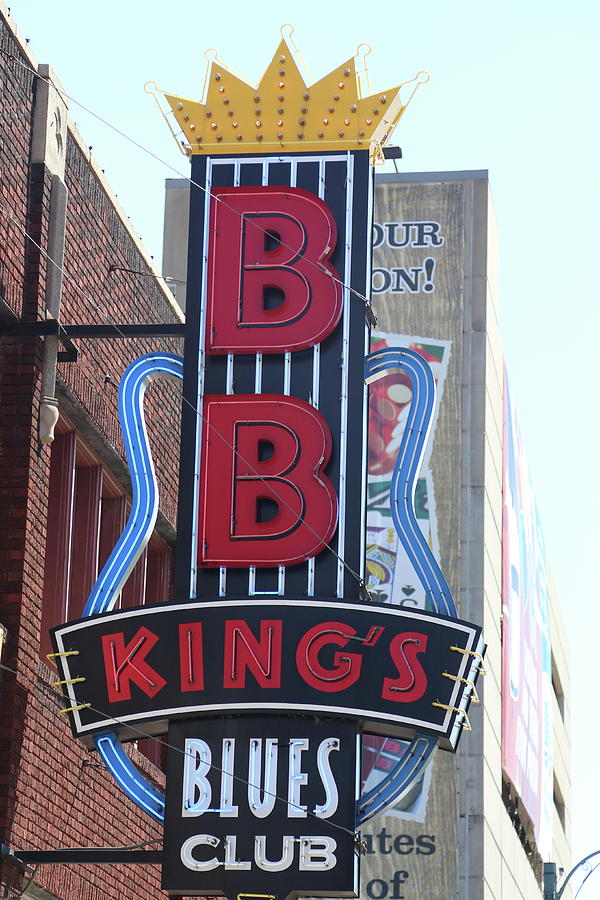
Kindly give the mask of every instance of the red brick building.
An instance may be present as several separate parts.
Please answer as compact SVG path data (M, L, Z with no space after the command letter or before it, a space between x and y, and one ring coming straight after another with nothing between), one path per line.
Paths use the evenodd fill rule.
M179 339L76 339L78 361L63 361L64 349L56 337L13 333L25 324L59 320L62 324L113 323L179 323L182 315L159 277L69 118L65 98L48 83L59 84L47 66L39 66L5 11L0 7L1 134L0 265L0 469L0 621L6 630L1 672L0 771L0 824L3 849L0 896L98 900L161 897L159 867L132 865L43 865L34 874L23 870L7 851L70 847L115 847L151 842L150 849L160 848L161 828L124 797L102 765L72 738L68 722L59 712L66 704L51 686L59 677L46 658L49 626L80 616L86 597L125 522L129 504L128 479L117 413L117 383L127 364L140 355L158 348L181 352ZM176 387L158 383L147 392L146 411L160 488L161 507L156 532L121 596L123 606L168 599L171 587L171 550L175 536L180 400ZM148 778L160 787L164 784L159 744L142 740L127 750ZM54 441L43 444L44 419L59 410Z

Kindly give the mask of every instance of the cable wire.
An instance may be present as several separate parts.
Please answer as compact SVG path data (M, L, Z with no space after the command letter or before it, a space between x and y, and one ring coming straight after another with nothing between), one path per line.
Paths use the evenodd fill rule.
M0 48L0 53L17 62L20 66L51 87L59 94L73 103L114 132L178 176L210 196L241 219L244 215L240 213L220 197L214 194L204 186L183 173L171 164L137 141L125 132L82 103L62 89L57 87L51 80L41 75L14 55ZM306 258L306 262L321 272L326 271L335 282L352 295L361 300L367 310L371 310L371 300L361 293L327 270L323 270L318 263ZM269 232L252 219L246 220L266 236L270 236ZM298 250L279 240L279 244L295 254Z
M299 522L303 524L315 537L322 539L321 535L306 521L304 516L292 507L254 467L227 439L186 397L182 395L182 402L191 409L196 416L243 462L270 492L273 497L297 517ZM107 324L111 325L122 338L127 337L106 311L85 291L80 287L75 279L67 273L63 267L55 261L18 221L10 213L0 202L0 210L39 251L49 263L53 265L67 281L73 284L76 291L103 317ZM324 547L330 551L344 568L357 582L360 589L366 591L364 579L340 556L331 544L322 541ZM60 333L68 336L62 324L57 320ZM160 375L160 370L156 367L155 371Z
M125 723L112 714L90 705L89 709L105 718L110 720L139 735L139 739L149 739L161 746L171 750L185 757L195 759L194 755L182 749L155 735L150 734L130 723ZM306 812L307 816L322 821L320 817L311 811L293 803L288 799L268 790L262 786L254 784L248 780L231 772L226 772L233 780L241 783L245 786L255 788L264 794L272 797L288 806L293 806ZM28 676L0 662L0 669L32 683L39 687L43 688L61 700L66 700L64 694L52 685L47 683L38 677ZM337 823L328 821L328 825L352 836L354 841L356 832ZM205 764L221 775L226 771L212 762ZM136 849L132 846L121 848L106 848L109 849ZM89 849L85 848L71 848L72 849ZM94 849L105 849L103 848L90 848Z

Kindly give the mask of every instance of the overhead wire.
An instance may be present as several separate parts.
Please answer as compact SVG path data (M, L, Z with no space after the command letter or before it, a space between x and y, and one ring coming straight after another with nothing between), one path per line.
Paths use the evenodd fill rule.
M40 74L13 54L0 48L0 52L36 77L56 90L59 94L75 104L104 125L175 173L217 200L241 219L242 214L194 180L184 174L126 133L62 89L57 87L51 80ZM71 276L50 256L6 209L0 205L0 209L43 255L68 281L72 282L77 292L88 301L105 320L109 324L123 337L126 337L107 312L83 290ZM291 506L278 493L256 470L201 413L187 398L183 397L183 401L238 457L269 490L272 495L297 517L304 526L320 539L321 535ZM366 311L373 324L371 300L311 260L305 260L320 272L327 271L331 278L345 290L357 297L364 303ZM324 542L324 547L329 550L357 582L366 599L370 599L364 580L337 552L330 544ZM248 220L266 236L270 236L270 232L252 220ZM279 244L296 253L295 249L280 241ZM59 329L66 334L59 321Z
M201 411L182 394L182 402L191 409L196 416L233 452L240 461L250 469L255 477L261 482L274 498L295 515L298 519L313 535L321 540L322 537L305 518L302 514L293 508L276 490L214 425L200 412ZM62 275L65 279L73 284L76 291L103 317L107 324L111 325L122 338L127 337L108 313L85 291L80 287L75 279L67 273L65 269L51 257L48 253L11 214L0 202L0 210L10 222L16 226L27 239L35 246L48 262L54 266ZM333 554L338 561L357 582L361 591L367 592L364 580L337 552L331 544L323 541L323 546ZM59 332L67 336L64 326L58 321ZM156 374L161 374L160 369L155 367Z
M172 744L158 736L150 734L132 723L122 721L112 713L100 709L90 704L87 708L106 719L119 725L133 733L139 735L139 739L149 739L159 745L175 752L187 758L196 759L193 754ZM307 816L322 821L321 817L309 810L272 791L268 791L264 786L254 784L247 779L226 770L212 762L205 764L211 769L221 774L226 774L236 781L247 787L257 788L263 794L272 797L288 806L293 806L306 812ZM64 694L51 684L38 677L28 676L0 662L0 670L5 671L34 684L38 687L44 689L62 700L66 699ZM355 841L357 832L334 822L327 822L330 826L350 835ZM109 848L110 849L136 849L133 847ZM73 848L77 849L90 849L88 848Z
M51 87L59 94L74 104L137 148L204 193L209 195L239 218L243 218L243 214L237 210L216 194L178 169L99 114L76 99L49 79L41 75L13 54L0 48L0 53L13 60L20 66ZM324 269L315 261L306 258L305 262L321 272L325 271L330 276L332 280L352 295L361 300L368 315L373 316L371 299L344 282L341 278L334 276L332 272ZM267 237L272 236L268 229L262 227L253 219L246 219L252 226L260 231ZM279 239L278 244L295 254L298 250Z

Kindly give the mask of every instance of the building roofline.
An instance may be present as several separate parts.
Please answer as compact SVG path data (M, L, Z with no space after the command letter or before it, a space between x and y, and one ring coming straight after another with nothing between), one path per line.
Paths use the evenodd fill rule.
M450 182L480 180L489 180L489 173L487 169L480 169L478 170L447 171L392 173L376 173L376 181L379 183L385 183L404 182L408 183L427 182Z

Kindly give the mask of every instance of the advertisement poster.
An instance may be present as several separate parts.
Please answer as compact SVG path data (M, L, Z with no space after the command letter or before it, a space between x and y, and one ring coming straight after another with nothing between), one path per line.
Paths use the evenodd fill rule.
M553 739L551 662L547 568L544 539L516 415L505 376L503 495L503 548L502 571L503 595L502 760L504 772L512 783L532 824L538 849L545 859L550 853L553 806Z
M462 317L465 202L464 184L406 180L385 176L376 184L373 272L373 304L380 323L372 335L371 350L392 346L408 347L420 353L432 366L437 388L436 409L416 489L415 504L418 523L453 590L457 592L460 548L459 528L460 498ZM361 863L361 899L367 900L447 900L457 894L458 793L457 760L454 754L438 751L421 779L400 803L368 822L361 831L367 847ZM399 372L370 386L366 574L369 592L379 602L413 608L425 607L425 592L395 533L389 507L389 485L412 398L410 378ZM369 790L395 765L407 746L400 741L365 735L362 756L362 781Z
M366 582L372 597L378 601L418 608L425 608L425 592L398 538L392 523L389 501L391 477L405 427L412 396L410 377L405 372L400 371L371 385L369 397L369 423ZM437 388L436 408L426 452L416 490L415 505L419 525L435 556L439 558L439 545L432 474L428 465L450 353L450 342L404 335L374 332L371 341L371 351L394 347L407 347L416 351L428 361L433 371Z

